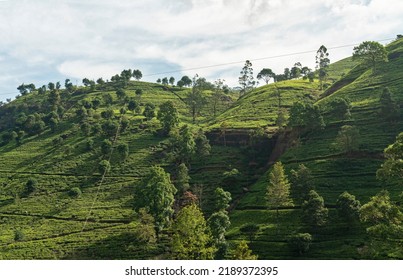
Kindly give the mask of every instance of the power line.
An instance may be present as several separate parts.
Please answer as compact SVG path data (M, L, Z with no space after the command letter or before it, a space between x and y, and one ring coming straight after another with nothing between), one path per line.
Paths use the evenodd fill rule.
M218 64L209 65L183 69L179 70L175 70L150 74L143 75L143 77L148 77L152 76L168 74L189 71L198 70L212 68L225 66L243 63L246 61L244 60L240 61L236 61ZM291 56L317 52L317 50L306 50L308 51L303 51L283 54L272 56L257 58L249 59L250 62L257 61L268 60L278 58ZM350 44L338 46L330 47L326 49L330 50L333 49L337 49L355 46L361 44L359 43L353 43L355 44ZM392 40L395 38L389 38L387 39L377 40L377 42L380 42Z

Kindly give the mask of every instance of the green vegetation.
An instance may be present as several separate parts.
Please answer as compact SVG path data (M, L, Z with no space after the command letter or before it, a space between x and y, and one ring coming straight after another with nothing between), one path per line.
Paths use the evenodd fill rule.
M364 59L347 58L329 65L325 48L318 53L318 68L315 72L297 62L283 74L276 75L263 69L258 78L266 82L272 78L277 82L251 89L253 80L248 76L241 99L238 91L229 89L221 79L211 83L201 77L190 78L186 75L176 82L168 77L160 79L160 84L141 82L141 72L137 70L124 70L107 81L85 79L83 87L74 86L66 79L64 89L59 82L37 87L27 84L19 85L21 96L0 107L0 259L181 259L185 258L220 259L402 259L402 206L401 202L402 146L403 119L400 113L403 100L403 40L399 39L386 46L387 59L377 59L374 67ZM244 69L249 76L253 69Z

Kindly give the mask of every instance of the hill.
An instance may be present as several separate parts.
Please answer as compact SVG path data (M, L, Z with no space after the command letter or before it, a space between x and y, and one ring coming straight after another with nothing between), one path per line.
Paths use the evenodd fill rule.
M161 123L154 117L143 114L152 103L157 113L159 105L170 100L178 110L181 125L187 125L195 134L201 127L211 142L210 156L193 156L188 163L191 189L199 198L201 207L207 217L213 212L214 191L219 185L232 194L233 202L229 209L231 226L226 236L232 246L245 239L251 240L249 246L261 259L333 259L368 258L374 256L364 253L368 239L364 226L359 224L349 231L337 217L335 207L338 196L345 190L354 195L364 204L380 190L387 188L393 200L397 200L402 188L397 182L386 186L376 178L376 171L384 161L382 152L403 129L402 119L391 122L379 117L379 95L387 86L402 109L403 41L398 40L387 46L389 62L382 63L376 71L347 58L330 65L327 90L321 92L318 81L311 82L301 79L284 81L260 87L236 100L237 92L217 96L212 86L202 92L206 101L193 123L188 101L192 89L129 80L122 86L112 82L77 88L31 92L0 108L0 135L3 140L0 152L0 259L146 259L169 258L170 230L156 243L139 241L140 220L134 209L134 190L154 164L163 167L177 185L177 162L171 152L172 136L161 134ZM301 203L292 191L296 206L280 208L278 219L275 210L267 209L265 199L267 177L273 163L281 159L288 175L302 163L311 170L316 191L323 197L329 210L329 224L313 233L313 242L309 251L303 255L295 255L288 241L293 234L311 231L301 220ZM279 126L277 120L279 111L283 112L285 121L289 118L292 105L297 102L309 103L319 107L326 125L323 129L296 133L295 129ZM359 150L347 154L336 146L336 138L343 124L359 128ZM345 119L337 116L332 102L341 98L350 101L350 117ZM387 248L375 257L382 258L403 258L401 251ZM104 172L98 167L101 160L110 161L110 171ZM254 234L248 233L245 226L251 224L256 226ZM121 152L119 145L127 146L127 154ZM129 100L136 109L128 110ZM105 147L105 140L110 141L110 147ZM401 244L402 240L397 239L395 244ZM123 87L124 93L117 93Z

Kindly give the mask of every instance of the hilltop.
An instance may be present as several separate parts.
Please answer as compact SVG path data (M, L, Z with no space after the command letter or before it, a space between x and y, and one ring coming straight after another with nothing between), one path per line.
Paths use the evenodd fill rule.
M142 222L135 210L135 188L147 175L151 167L157 165L169 173L174 184L178 184L178 161L172 154L173 136L164 134L157 118L159 106L170 100L177 110L181 128L186 126L197 139L208 138L211 148L208 156L194 155L188 161L191 191L199 197L199 204L207 219L214 210L214 190L219 186L231 193L232 201L228 209L231 225L226 235L232 247L242 240L249 240L249 248L262 259L302 259L403 258L402 252L388 247L375 256L365 252L368 240L364 225L356 224L353 231L346 230L346 225L336 217L336 200L346 190L364 204L383 189L387 189L393 201L397 201L402 190L398 181L386 184L376 178L376 172L384 161L383 152L403 129L402 117L390 121L379 117L381 92L388 87L396 103L403 107L403 40L399 39L387 46L389 61L381 63L375 70L349 58L344 59L329 66L326 90L321 90L319 82L300 79L281 81L257 88L238 99L238 92L217 93L210 83L202 91L206 102L196 114L189 107L192 88L165 85L129 80L122 86L115 81L68 89L36 91L26 94L0 108L0 135L3 140L0 151L0 259L153 259L170 257L170 229L158 242L140 243L138 230ZM276 161L282 161L288 176L302 164L311 170L315 190L322 196L329 211L329 223L317 231L312 231L301 221L301 202L292 190L294 206L281 208L277 218L275 209L267 209L265 198L268 175ZM285 125L296 101L317 108L324 120L324 127L320 129L300 130ZM354 126L359 132L359 149L347 153L337 146L337 136L344 125ZM308 253L297 255L289 246L289 240L294 234L310 231L314 237ZM349 118L340 117L333 106L340 98L349 102ZM110 170L102 170L98 166L103 159L110 163ZM279 111L283 113L284 123L278 123ZM402 238L394 240L394 245L401 245ZM251 232L246 226L251 224L255 226ZM147 115L146 110L153 111L155 115ZM183 135L186 129L177 132Z

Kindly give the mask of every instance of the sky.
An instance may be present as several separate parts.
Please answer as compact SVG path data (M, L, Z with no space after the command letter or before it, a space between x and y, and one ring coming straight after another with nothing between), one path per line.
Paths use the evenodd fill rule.
M315 67L315 52L322 44L328 48L332 63L352 54L353 45L366 41L381 41L384 45L403 32L403 0L320 0L159 0L0 0L0 100L14 97L19 93L16 89L20 84L34 83L37 87L50 82L62 82L67 78L80 85L83 78L96 79L100 77L106 80L125 69L140 69L144 75L142 80L154 82L159 78L174 76L178 80L184 75L193 76L197 74L210 80L224 79L229 86L237 86L239 73L246 60L251 60L255 75L263 68L270 68L277 73L282 73L285 67L291 67L298 61L304 66ZM350 46L341 48L333 48L346 45Z

